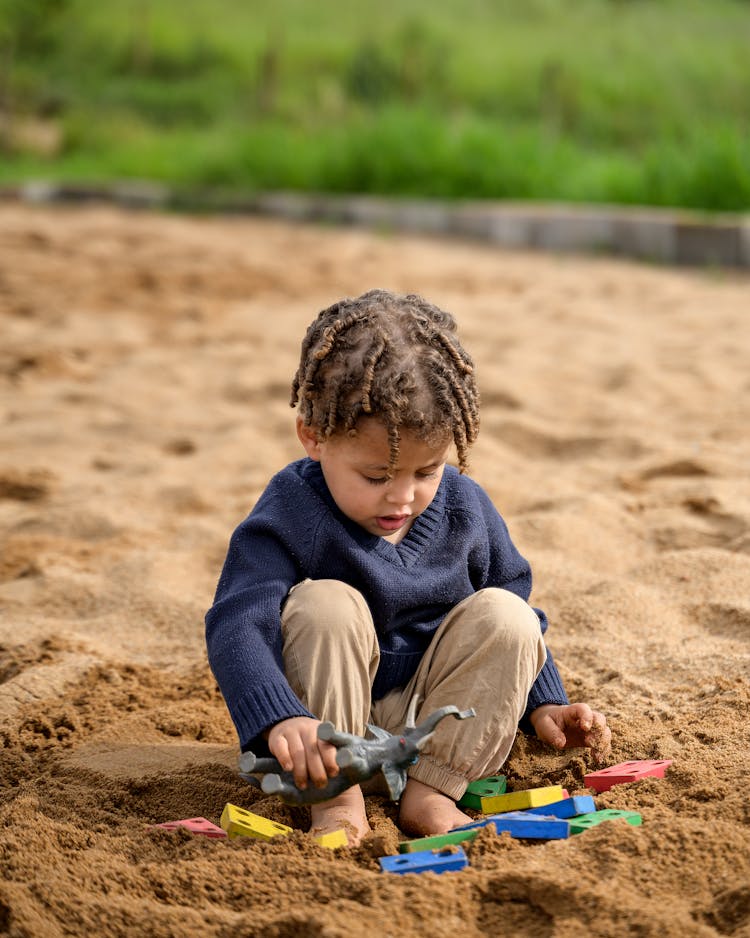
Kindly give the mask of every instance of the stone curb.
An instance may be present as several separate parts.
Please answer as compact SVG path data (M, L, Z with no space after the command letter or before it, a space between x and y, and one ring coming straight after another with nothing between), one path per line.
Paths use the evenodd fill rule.
M154 183L130 182L99 186L82 184L62 185L38 181L0 190L0 197L35 203L104 201L133 208L264 215L300 221L320 221L372 228L470 238L510 248L570 252L610 254L676 265L709 266L750 269L750 215L706 215L687 211L617 206L582 206L535 203L449 201L358 196L342 196L285 192L242 195L210 191L182 193Z

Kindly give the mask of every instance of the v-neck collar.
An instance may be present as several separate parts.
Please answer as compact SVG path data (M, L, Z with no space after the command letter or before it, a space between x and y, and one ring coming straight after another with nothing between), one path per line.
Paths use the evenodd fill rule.
M445 471L433 500L415 519L406 535L396 544L369 532L341 512L331 494L326 483L319 462L307 458L303 467L302 475L323 499L334 517L363 549L373 551L389 562L405 567L413 566L433 539L433 535L439 528L445 509Z

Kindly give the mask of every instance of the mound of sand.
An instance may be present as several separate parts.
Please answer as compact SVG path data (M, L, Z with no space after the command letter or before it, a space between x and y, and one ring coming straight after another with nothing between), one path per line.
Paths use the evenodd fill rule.
M159 217L95 208L75 209L0 207L0 798L0 933L16 936L371 936L578 936L583 935L750 936L750 817L747 810L750 612L750 280L738 276L656 269L622 262L509 253L471 245L248 220ZM483 833L469 848L471 868L457 874L397 877L379 873L377 859L401 840L390 801L368 799L374 834L357 850L325 851L305 835L309 814L254 792L237 777L234 731L206 664L202 624L231 533L277 468L300 455L287 400L302 331L320 307L375 286L419 292L454 312L478 364L484 423L471 472L491 493L536 572L533 600L552 620L548 639L573 699L587 699L608 714L614 735L612 760L673 758L667 777L619 787L599 798L599 806L641 811L643 827L612 822L568 841L531 844ZM293 837L268 844L242 839L226 842L147 828L150 823L202 815L217 822L227 800L296 827ZM577 791L590 767L586 752L555 753L520 737L506 767L513 788L559 783Z

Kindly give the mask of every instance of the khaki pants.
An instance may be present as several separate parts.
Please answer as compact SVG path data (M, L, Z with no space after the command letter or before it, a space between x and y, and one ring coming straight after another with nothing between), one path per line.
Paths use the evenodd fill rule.
M418 694L417 723L439 707L452 704L460 709L475 708L477 716L461 721L446 716L408 775L458 800L470 781L497 773L510 752L530 688L545 662L546 652L537 616L527 603L508 591L494 588L482 589L454 607L437 630L414 676L405 686L394 689L379 701L372 701L370 692L379 663L379 647L371 613L361 593L338 580L306 580L291 589L282 614L283 652L287 679L300 700L318 719L331 721L339 730L365 736L368 721L396 734L403 728L410 700Z

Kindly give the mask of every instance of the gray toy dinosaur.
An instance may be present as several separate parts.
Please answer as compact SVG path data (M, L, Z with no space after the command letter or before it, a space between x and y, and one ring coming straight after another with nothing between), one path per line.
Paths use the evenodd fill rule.
M394 735L368 723L368 729L373 738L369 739L337 731L331 722L320 723L317 736L337 747L336 761L341 771L337 776L329 778L327 784L321 788L312 787L302 790L296 787L292 773L284 771L276 758L257 758L250 752L243 753L239 761L241 777L268 794L277 794L286 804L299 805L326 801L381 771L387 784L391 799L397 801L405 788L407 767L417 761L420 752L432 736L438 723L449 715L461 720L476 716L473 709L459 711L457 707L450 705L438 709L417 726L414 722L417 702L416 696L411 702L402 735ZM253 776L253 772L265 776L261 782Z

